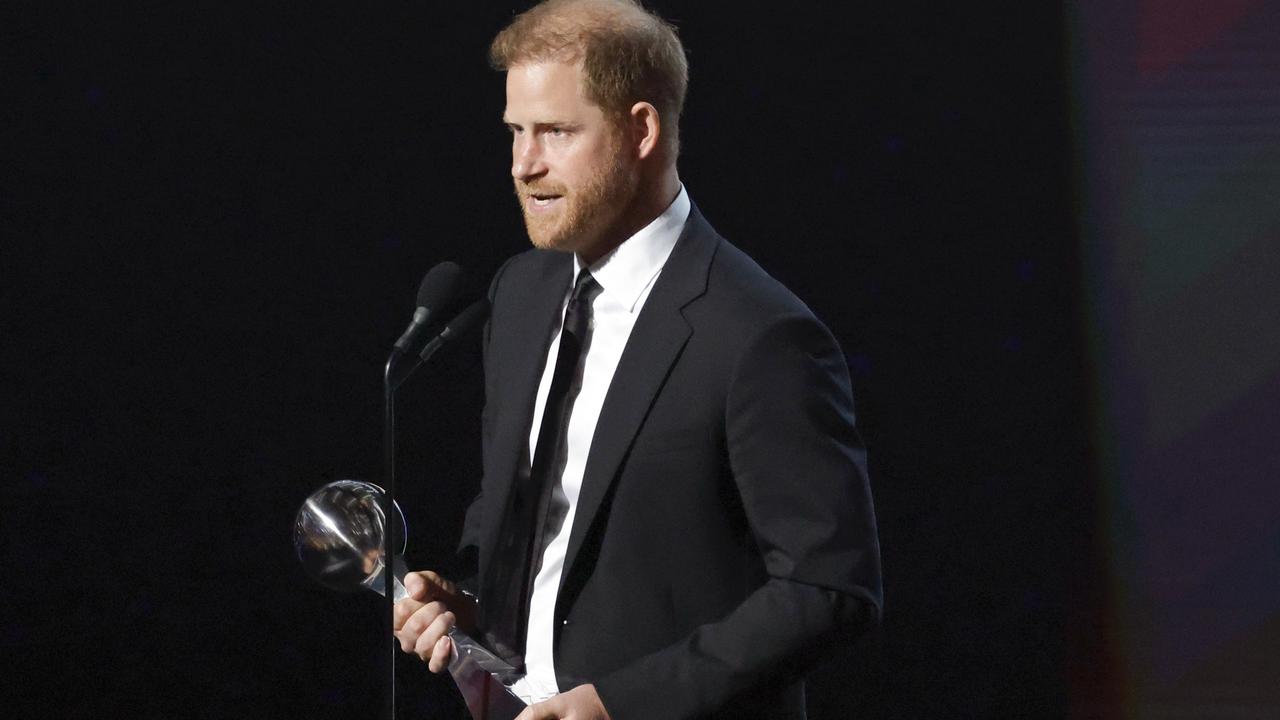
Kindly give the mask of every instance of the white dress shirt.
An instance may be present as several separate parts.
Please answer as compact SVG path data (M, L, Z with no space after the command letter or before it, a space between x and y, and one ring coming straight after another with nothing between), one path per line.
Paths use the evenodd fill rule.
M528 703L539 702L558 693L553 657L554 613L560 580L588 454L603 404L613 376L635 322L687 220L692 205L683 186L675 199L661 215L588 268L601 287L592 304L592 330L583 365L581 386L571 408L565 437L566 459L562 474L551 478L553 484L545 529L543 557L533 585L524 654L527 675L511 686L513 691ZM528 457L533 458L558 353L560 332L559 326L553 333L536 397L529 438ZM575 254L574 275L566 287L561 309L561 324L573 283L582 266Z

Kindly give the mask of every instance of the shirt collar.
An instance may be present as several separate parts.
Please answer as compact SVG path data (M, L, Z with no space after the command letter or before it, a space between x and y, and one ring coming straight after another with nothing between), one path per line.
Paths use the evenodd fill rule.
M600 285L603 293L622 305L629 312L634 312L637 304L644 291L657 277L678 239L690 213L691 203L683 184L676 197L664 212L647 225L590 266L591 275ZM574 278L583 266L575 253L574 258Z

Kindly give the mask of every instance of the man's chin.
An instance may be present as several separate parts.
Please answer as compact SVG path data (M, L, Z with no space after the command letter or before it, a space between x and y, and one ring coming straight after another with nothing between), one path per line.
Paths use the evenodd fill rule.
M577 246L573 234L565 232L563 228L557 223L550 223L544 224L525 217L526 228L531 244L538 249L566 252L574 250Z
M572 250L573 246L569 239L564 237L560 234L538 231L527 226L528 234L531 243L536 249L566 252Z

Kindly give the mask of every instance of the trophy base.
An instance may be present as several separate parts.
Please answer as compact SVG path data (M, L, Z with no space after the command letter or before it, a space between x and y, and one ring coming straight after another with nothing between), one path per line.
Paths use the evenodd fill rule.
M448 669L464 699L473 720L513 720L527 705L510 690L505 683L513 682L520 677L510 665L467 635L455 629L450 634L454 649Z

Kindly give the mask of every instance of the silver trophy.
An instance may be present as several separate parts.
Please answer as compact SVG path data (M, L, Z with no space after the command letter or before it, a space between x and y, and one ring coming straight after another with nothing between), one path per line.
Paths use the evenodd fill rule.
M383 557L384 538L387 525L382 509L383 489L371 483L353 480L340 480L324 486L307 498L296 516L293 538L298 557L307 573L326 587L344 592L368 589L384 594L386 585L386 564ZM448 669L475 720L512 720L526 704L507 688L521 676L513 667L455 627L449 634L453 649ZM392 561L393 598L398 601L409 596L402 582L407 570L402 558L403 544ZM393 520L399 538L406 538L404 517L398 505L393 503Z

